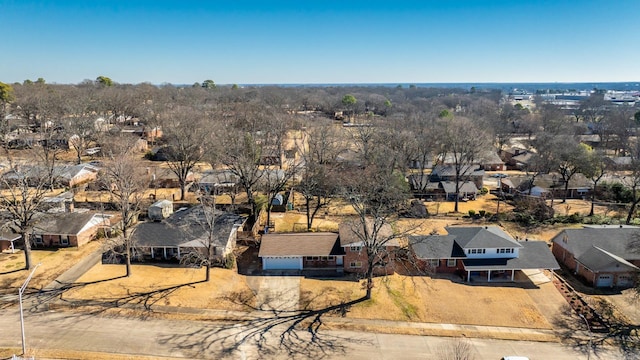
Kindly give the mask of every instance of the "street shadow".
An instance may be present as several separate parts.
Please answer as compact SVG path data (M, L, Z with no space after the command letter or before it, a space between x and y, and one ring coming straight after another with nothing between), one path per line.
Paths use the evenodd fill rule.
M605 302L601 302L596 308L597 315L589 314L582 317L569 305L564 306L560 315L552 321L555 329L562 342L585 355L589 353L593 354L596 358L609 347L613 347L620 351L625 360L640 360L640 326L629 323L614 314L613 309Z
M179 334L168 334L159 339L161 344L169 344L195 358L204 358L213 353L217 354L216 358L235 358L270 359L276 357L325 359L345 356L347 349L346 344L363 343L363 340L321 330L324 316L346 316L351 306L366 300L364 297L327 306L320 309L304 309L300 310L282 309L267 303L255 305L255 298L245 292L240 292L225 297L224 299L251 310L247 318L220 324L215 327Z

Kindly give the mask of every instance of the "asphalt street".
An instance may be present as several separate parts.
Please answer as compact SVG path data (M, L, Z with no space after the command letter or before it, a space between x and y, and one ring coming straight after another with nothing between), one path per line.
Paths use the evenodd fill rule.
M26 312L25 317L25 329L28 348L72 350L193 359L341 359L347 357L351 359L442 359L442 354L455 341L451 338L422 336L378 334L362 332L321 330L314 337L305 329L291 329L291 322L266 320L237 323L148 319L138 319L49 311L45 312ZM551 359L564 360L588 359L586 354L557 343L550 343L480 339L466 339L477 359L498 359L506 355L528 356L531 360ZM0 347L21 347L19 315L15 306L0 313ZM624 358L614 350L591 355L591 359L611 360Z

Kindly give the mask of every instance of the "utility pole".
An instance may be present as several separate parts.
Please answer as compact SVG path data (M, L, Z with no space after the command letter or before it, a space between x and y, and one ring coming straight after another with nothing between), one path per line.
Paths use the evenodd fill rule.
M25 339L24 322L23 307L22 300L22 296L29 282L34 274L36 270L42 263L38 263L33 269L27 278L24 283L19 289L19 302L20 318L21 326L22 348L22 356L26 355L26 344Z

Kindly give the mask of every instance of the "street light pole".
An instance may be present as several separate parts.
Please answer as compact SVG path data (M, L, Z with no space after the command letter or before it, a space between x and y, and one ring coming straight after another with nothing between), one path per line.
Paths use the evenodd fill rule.
M33 269L27 278L24 283L19 289L19 298L20 320L21 326L22 348L22 355L26 354L25 332L24 329L24 320L23 311L22 296L29 282L34 274L36 270L42 263L38 263Z
M590 358L590 354L592 346L592 335L589 324L586 318L583 314L578 314L580 318L582 318L586 324L589 335L589 346L587 350L587 360L591 359Z

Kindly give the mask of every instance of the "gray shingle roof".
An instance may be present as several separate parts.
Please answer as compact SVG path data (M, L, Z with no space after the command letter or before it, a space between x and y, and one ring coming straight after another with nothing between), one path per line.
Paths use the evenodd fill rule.
M327 256L344 255L344 251L340 246L338 242L338 234L334 233L289 233L287 234L265 234L262 238L259 253L259 257L281 256Z
M519 243L521 247L519 250L519 257L515 258L472 259L465 259L463 262L465 269L470 271L491 270L511 270L534 269L550 269L555 270L560 268L560 267L550 250L546 242L542 241L525 241Z
M436 259L465 258L466 256L463 250L455 242L455 235L431 235L429 236L410 236L409 241L410 245L418 259Z
M362 242L361 237L355 232L357 231L362 232L362 224L358 221L348 221L339 224L339 229L340 245L344 247L352 244ZM386 223L380 227L378 234L378 241L385 241L385 238L391 237L394 234L390 224ZM388 246L401 246L397 238L392 238L385 244ZM371 229L372 225L371 220L367 219L368 228Z
M184 210L178 211L173 214L168 218L160 222L147 222L138 224L131 237L137 246L148 246L169 247L206 245L208 227L202 206L196 206ZM213 245L221 247L226 246L231 231L235 225L240 225L244 223L245 219L244 217L231 213L217 211L214 227L215 235L214 234Z
M636 260L640 260L640 249L633 251L629 246L636 241L640 241L640 228L585 228L581 229L568 229L564 230L554 237L552 242L564 248L578 258L594 246L620 257L628 261Z
M468 181L466 181L468 182L460 183L459 186L459 192L460 194L465 193L478 193L478 190L474 182ZM446 193L455 193L455 182L451 181L442 181L441 183L442 187Z
M73 212L69 213L63 213L50 216L43 216L37 223L34 228L34 233L46 235L77 235L80 231L96 214L91 212Z
M456 241L463 249L472 248L496 248L509 247L520 248L522 245L501 229L495 226L490 226L486 227L447 227L446 229L449 234L456 237Z
M580 256L575 259L591 270L600 272L609 271L617 272L624 271L635 271L640 270L639 268L620 257L600 248L594 245Z
M456 175L456 168L452 165L445 165L439 164L434 167L432 171L432 175L440 177L451 177ZM463 176L484 176L485 172L486 171L478 169L478 165L462 165L460 173Z

